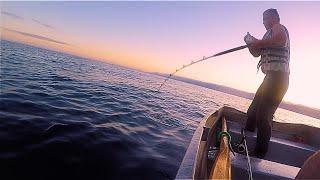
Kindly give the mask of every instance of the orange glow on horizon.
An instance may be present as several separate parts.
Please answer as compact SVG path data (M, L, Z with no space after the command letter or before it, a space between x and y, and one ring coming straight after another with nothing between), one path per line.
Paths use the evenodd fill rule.
M152 72L159 72L167 70L152 63L155 60L150 57L141 55L142 56L134 56L133 52L127 51L123 51L128 53L116 54L111 52L107 52L100 46L94 45L96 46L89 45L83 46L85 47L70 45L63 45L52 42L48 42L43 40L39 40L31 37L27 37L14 32L12 32L1 29L1 38L9 40L23 43L38 47L40 47L52 50L74 55L90 59L102 61L109 63L116 64L127 67L138 69L143 71ZM139 63L140 58L146 60L144 64Z
M242 8L235 2L231 3L227 2L207 2L207 5L195 3L195 13L189 13L190 7L183 4L177 6L144 4L138 7L130 7L125 14L109 6L101 7L100 12L90 12L90 17L74 8L74 13L69 13L71 9L65 8L59 17L52 7L43 7L42 12L36 2L34 8L39 11L32 10L32 2L29 8L24 8L22 3L11 4L4 3L7 7L6 11L13 10L25 19L20 20L7 16L1 15L1 38L28 44L91 59L102 61L148 72L172 73L181 66L200 59L204 56L208 56L244 44L243 37L247 31L258 38L262 37L265 31L262 22L261 14L266 7L273 6L279 10L281 21L289 30L291 41L290 84L284 100L320 109L320 85L316 80L320 76L319 72L320 63L319 59L320 25L316 23L320 16L318 9L320 4L308 2L304 3L300 2L289 3L285 2L266 2L262 3L248 2L241 2ZM255 93L262 81L264 76L261 71L257 75L256 68L259 59L251 56L247 49L213 58L187 68L175 75L206 82L218 84L249 92ZM23 35L18 33L4 30L5 28L40 36L67 43L71 45L64 45ZM53 25L55 29L45 28L31 20L38 17L43 14L43 22ZM144 15L155 9L153 19ZM172 9L169 14L163 13L163 8ZM74 21L78 17L83 17L83 21ZM242 18L242 21L235 21L235 17ZM303 7L302 13L295 13ZM246 13L246 8L250 9L250 12ZM57 8L63 8L57 3ZM103 10L108 7L109 12ZM100 13L105 13L102 17Z
M75 48L71 46L55 44L55 43L38 40L30 37L26 37L12 32L2 31L1 37L10 40L24 43L39 47L42 47L53 50L91 59L102 61L109 63L115 64L148 72L159 72L170 73L175 69L169 68L164 68L151 62L154 61L161 62L161 59L155 60L150 57L136 56L135 57L130 53L118 55L110 53L109 54L95 46L79 47ZM230 77L229 78L227 72L222 76L218 73L213 72L220 68L215 66L215 62L213 60L207 62L208 68L204 70L200 63L192 68L188 68L176 75L186 77L205 82L214 83L230 87L237 87L237 89L243 90L249 92L254 93L261 81L263 77L262 72L255 77L251 77L254 82L257 85L248 87L246 83L244 84L240 82L235 84L232 80L233 75L229 73ZM312 89L308 89L309 93L304 94L303 96L296 96L296 94L306 91L304 84L308 84L309 81L305 81L305 76L298 76L290 79L290 91L285 96L284 100L287 101L306 105L312 107L317 107L318 103L318 99L313 97L319 87ZM230 61L230 59L222 57L216 61ZM138 63L140 59L148 59L145 64ZM314 59L312 55L304 56L307 59ZM315 101L307 101L304 99L314 99ZM205 76L205 81L203 75L204 73L209 76ZM312 85L318 86L316 83ZM291 75L292 77L297 75ZM246 52L242 52L241 54Z

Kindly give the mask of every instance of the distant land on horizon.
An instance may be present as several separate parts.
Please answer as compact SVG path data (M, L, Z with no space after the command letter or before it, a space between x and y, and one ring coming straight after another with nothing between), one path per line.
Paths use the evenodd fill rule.
M210 89L233 95L244 98L252 100L254 96L254 93L251 93L244 91L217 84L204 82L183 77L177 76L173 76L172 79L196 85ZM280 104L280 108L281 108L298 113L309 116L315 118L320 119L320 109L315 108L289 102L283 102ZM143 72L145 72L141 70L129 67L111 63L105 61L92 58L84 57L60 51L42 47L37 46L26 43L0 38L0 41L9 41L9 42L21 44L38 48L59 53L65 54L71 56L97 61L126 68ZM169 75L167 74L155 72L146 72L152 74L157 75L162 77L166 77Z
M179 76L174 76L170 78L172 79L199 86L229 94L244 98L251 100L253 100L255 94L225 86L212 83L209 83L196 80ZM286 102L282 101L279 107L283 109L284 109L298 113L312 117L318 119L320 119L320 109L315 108L289 102ZM169 76L166 74L155 72L153 72L150 74L154 74L160 76L165 77Z

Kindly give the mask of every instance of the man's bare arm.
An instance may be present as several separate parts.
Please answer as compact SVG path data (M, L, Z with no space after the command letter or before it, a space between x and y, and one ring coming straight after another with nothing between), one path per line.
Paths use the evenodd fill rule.
M262 48L263 47L275 47L284 46L286 42L286 34L284 28L279 23L272 28L272 32L273 34L272 38L263 40L259 40L258 43L258 47Z
M253 48L249 46L248 48L251 54L255 57L258 57L262 54L260 54L261 50L257 48Z

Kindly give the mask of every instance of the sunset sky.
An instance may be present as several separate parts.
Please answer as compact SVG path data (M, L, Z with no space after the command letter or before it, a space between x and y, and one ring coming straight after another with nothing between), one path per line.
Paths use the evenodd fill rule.
M5 2L1 1L1 38L21 42L121 65L145 71L152 72L170 73L182 65L206 56L238 46L244 45L243 38L247 32L260 39L266 31L262 23L262 12L270 7L278 9L281 19L281 23L288 28L291 39L290 85L284 100L313 107L320 108L320 22L320 2ZM223 85L254 93L262 81L264 76L261 71L256 75L256 66L259 60L251 56L247 49L209 60L190 67L178 73L178 75L204 81Z

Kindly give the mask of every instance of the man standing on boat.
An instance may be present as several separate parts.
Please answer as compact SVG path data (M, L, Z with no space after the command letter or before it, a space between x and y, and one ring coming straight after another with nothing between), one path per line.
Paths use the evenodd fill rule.
M268 9L263 14L263 23L267 31L261 40L256 39L248 33L245 39L246 43L249 44L249 52L255 57L262 56L257 67L261 69L265 76L264 80L258 89L252 102L247 112L248 117L245 129L254 132L257 126L257 138L255 150L255 155L260 158L264 157L268 150L268 145L270 140L273 115L281 102L288 88L289 82L289 75L290 71L289 67L290 55L290 45L289 34L285 26L281 25L279 15L276 9ZM250 39L250 43L248 39Z

